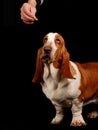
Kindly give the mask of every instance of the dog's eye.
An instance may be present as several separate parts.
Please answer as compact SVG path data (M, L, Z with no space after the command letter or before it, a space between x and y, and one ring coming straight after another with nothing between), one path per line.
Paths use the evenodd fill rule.
M61 43L60 39L55 39L55 43L60 44Z
M43 39L43 43L46 43L48 39L47 38L47 37Z

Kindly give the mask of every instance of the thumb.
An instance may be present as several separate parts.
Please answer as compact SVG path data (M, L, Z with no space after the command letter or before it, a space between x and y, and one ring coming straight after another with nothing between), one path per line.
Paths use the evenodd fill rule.
M36 11L37 11L35 7L31 7L30 9L32 16L35 20L38 20L36 16Z
M36 13L36 8L35 7L31 7L30 10L31 13L34 17Z

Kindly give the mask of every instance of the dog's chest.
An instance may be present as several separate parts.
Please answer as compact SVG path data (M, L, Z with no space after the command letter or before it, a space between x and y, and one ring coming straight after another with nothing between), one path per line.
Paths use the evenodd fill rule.
M43 79L44 79L44 83L42 84L40 85L42 85L42 89L45 94L52 102L57 103L61 105L65 105L67 106L71 105L72 100L80 94L80 92L78 88L73 87L75 83L72 79L70 79L62 78L61 73L60 75L60 71L59 69L55 69L51 63L50 68L46 66L45 65Z

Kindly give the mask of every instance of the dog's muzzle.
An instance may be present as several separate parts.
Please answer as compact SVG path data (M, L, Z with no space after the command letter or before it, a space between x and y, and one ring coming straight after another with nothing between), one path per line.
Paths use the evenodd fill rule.
M43 51L44 49L43 54L41 58L44 63L50 63L51 59L50 54L52 49L50 48L52 47L47 46L45 47L44 47Z

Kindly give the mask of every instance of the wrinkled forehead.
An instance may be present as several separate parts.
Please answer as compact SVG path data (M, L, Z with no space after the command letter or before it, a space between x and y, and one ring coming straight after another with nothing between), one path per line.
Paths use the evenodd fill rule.
M49 33L48 35L47 33L48 41L53 42L58 34L56 33Z
M44 36L44 38L47 42L52 43L56 41L54 40L57 40L64 43L64 38L59 34L55 32L56 33L51 32L47 34Z
M46 34L43 39L43 44L45 45L49 45L53 47L54 48L60 48L64 46L65 46L65 42L64 39L60 34L55 32L56 33L51 33L51 32L47 34Z
M49 33L44 37L47 37L48 42L54 42L55 39L58 34L59 33Z

